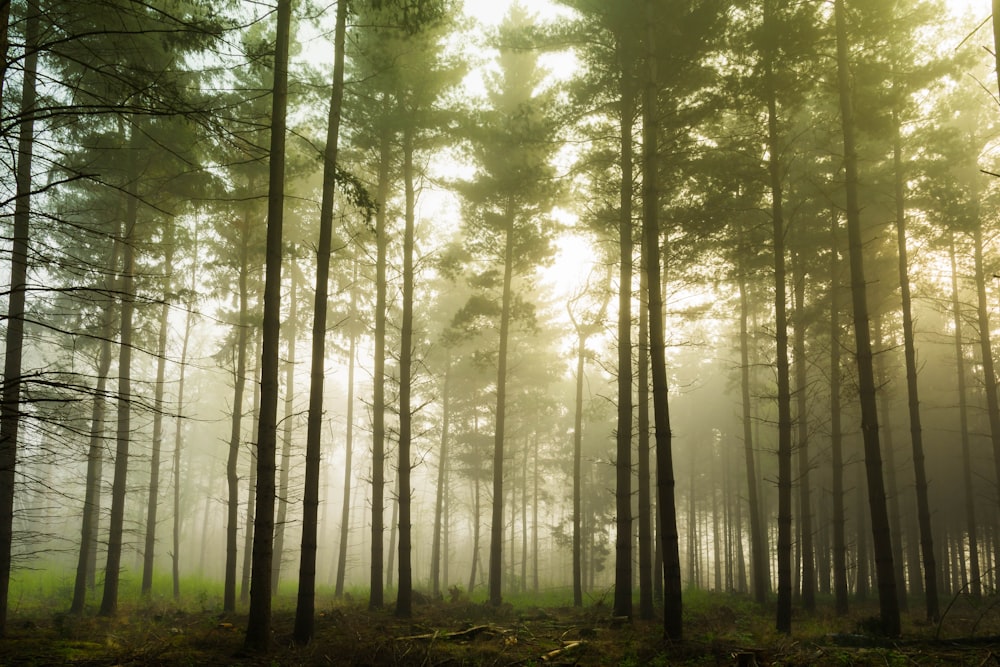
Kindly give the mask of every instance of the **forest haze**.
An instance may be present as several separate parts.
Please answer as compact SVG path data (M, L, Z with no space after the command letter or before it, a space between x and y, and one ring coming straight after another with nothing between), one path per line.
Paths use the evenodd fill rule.
M0 0L0 148L3 386L0 404L0 637L8 634L24 600L46 600L79 621L156 601L246 618L245 646L252 654L272 649L272 600L294 599L294 643L305 647L315 638L318 606L348 600L409 620L427 600L474 601L499 614L515 599L599 609L606 620L661 623L659 641L680 642L690 617L684 601L725 593L787 636L818 615L878 608L867 629L898 638L911 620L936 624L957 596L984 606L1000 587L1000 397L995 359L1000 328L1000 27L987 4L925 0L548 0L374 0L367 2L296 0Z

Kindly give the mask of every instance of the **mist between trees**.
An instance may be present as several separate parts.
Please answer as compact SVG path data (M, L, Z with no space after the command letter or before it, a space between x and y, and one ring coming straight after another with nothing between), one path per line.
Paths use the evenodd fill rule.
M665 638L681 639L684 589L731 591L777 605L776 629L792 633L794 615L828 598L844 614L854 599L878 598L882 632L897 635L902 611L938 618L940 594L994 594L1000 560L1000 410L992 340L1000 311L996 77L992 23L933 2L638 0L511 4L498 22L484 22L476 0L385 0L371 3L17 0L1 2L5 353L0 446L0 617L6 620L25 565L52 575L73 613L115 614L121 583L139 582L139 595L183 599L195 579L222 583L222 596L200 601L228 612L249 607L248 648L268 649L272 595L296 595L296 641L311 640L316 596L367 596L370 606L413 615L413 596L467 595L498 607L512 594L564 591L580 606L607 597L617 617L663 617Z

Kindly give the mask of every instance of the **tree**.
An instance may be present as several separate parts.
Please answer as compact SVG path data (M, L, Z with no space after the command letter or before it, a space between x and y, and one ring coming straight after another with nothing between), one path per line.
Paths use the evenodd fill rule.
M339 0L337 4L336 24L334 42L335 58L330 106L328 120L320 219L312 340L309 410L307 424L306 471L303 512L303 525L294 639L299 644L307 644L313 636L318 512L319 500L319 474L321 455L321 436L323 409L323 395L326 359L326 339L330 257L332 244L334 196L337 179L337 165L343 91L347 4L345 0Z
M489 258L499 266L487 274L500 291L499 335L496 368L496 400L493 454L493 483L489 569L489 597L491 605L498 606L502 603L502 571L505 436L509 350L512 319L515 309L524 306L515 291L515 276L522 280L531 269L550 255L543 208L551 202L554 194L553 171L549 161L553 128L546 114L551 100L546 93L536 92L544 73L539 67L536 53L512 48L513 40L528 25L529 17L522 5L514 4L501 26L501 34L507 41L500 45L499 70L488 93L491 108L478 114L475 128L470 128L471 149L478 168L475 181L462 185L462 191L475 217L477 238L471 241L481 249L497 248Z
M266 250L266 272L263 305L261 383L261 403L257 439L257 485L249 615L245 639L246 648L265 652L270 647L272 553L275 494L275 467L278 385L278 367L281 294L282 239L285 165L285 139L288 93L288 56L291 22L291 0L278 0L272 100L272 120L270 137L268 211Z
M21 415L22 367L30 226L32 183L32 163L34 147L34 119L38 55L36 48L39 37L40 10L36 1L29 1L26 8L25 56L23 70L21 101L22 119L19 126L16 173L16 195L10 271L10 293L8 303L2 399L0 407L0 638L6 634L13 534L15 472L18 455ZM3 57L6 68L6 21L4 21Z
M858 174L848 56L847 33L844 0L835 0L838 84L844 145L844 165L846 176L847 215L853 310L863 434L867 483L879 594L881 630L888 636L897 636L900 631L900 619L881 460L874 375L868 318L868 312L858 196Z
M675 484L665 354L664 313L661 289L658 181L658 152L656 143L658 135L658 66L656 52L656 14L653 0L646 0L646 73L642 104L643 136L642 148L643 202L642 220L643 242L645 246L647 285L647 306L649 313L649 352L651 368L657 471L657 504L660 515L658 528L663 554L664 600L664 635L670 641L680 641L683 637L680 558L676 517Z

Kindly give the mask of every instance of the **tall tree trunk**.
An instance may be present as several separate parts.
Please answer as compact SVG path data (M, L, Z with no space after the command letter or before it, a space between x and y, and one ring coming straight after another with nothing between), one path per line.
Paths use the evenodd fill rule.
M408 619L412 614L411 511L411 461L413 409L411 403L412 392L414 268L415 204L413 152L413 126L407 125L403 131L403 172L405 196L403 264L402 313L400 352L399 434L398 457L398 482L399 492L397 500L399 509L398 580L395 616Z
M165 241L164 280L167 281L161 306L157 347L157 360L156 381L154 389L154 403L153 428L150 467L150 479L148 492L146 526L141 587L141 596L148 597L151 592L155 550L157 513L158 507L160 460L163 436L162 432L167 339L173 269L174 237L173 222L168 220Z
M898 265L903 322L904 353L907 383L908 411L910 426L912 457L914 467L918 525L923 562L924 590L927 620L938 621L939 607L928 487L920 417L916 359L906 239L905 175L903 169L899 113L893 112L894 139L893 143ZM915 570L913 579L918 579Z
M97 536L100 514L100 500L105 432L106 396L107 379L112 359L112 338L114 334L115 299L109 295L102 311L101 338L97 369L97 378L92 406L90 439L89 443L84 506L81 527L81 540L74 589L74 594L69 613L79 614L84 611L87 589L93 587L92 576L96 569ZM105 281L105 288L108 295L118 291L116 285L122 246L119 230L115 233Z
M650 620L655 616L654 603L657 587L662 587L662 579L654 562L654 548L652 497L652 471L651 464L649 396L650 378L649 345L647 283L644 254L640 248L639 301L639 317L637 353L637 448L638 502L637 512L638 530L638 553L640 600L640 619Z
M574 418L573 447L573 516L572 555L573 561L572 570L574 607L583 607L582 568L582 478L581 474L582 454L582 425L585 348L586 337L578 328L578 340ZM623 347L620 342L619 348Z
M376 290L374 346L372 425L372 493L370 588L369 609L380 609L384 603L384 498L385 476L385 346L387 306L387 258L387 216L385 209L389 194L389 175L390 141L388 129L383 126L380 136L376 202L378 206L376 214Z
M858 191L857 156L854 137L854 122L851 96L844 0L835 0L835 13L837 44L838 83L843 131L850 261L855 337L857 352L858 378L869 502L876 567L882 629L887 636L898 636L900 632L900 615L894 571L892 546L884 486L879 436L875 387L869 326Z
M245 516L244 546L241 570L240 591L240 598L241 604L245 604L249 596L250 572L251 568L250 555L251 555L254 530L256 487L257 489L257 471L255 463L256 455L256 448L254 443L248 442L249 460L249 477ZM254 337L255 357L258 361L255 365L253 383L253 392L251 416L251 423L256 423L259 415L260 397L260 385L259 378L261 351L261 337L255 333Z
M134 167L135 153L135 135L139 130L133 126L129 150L133 168L129 174L130 181L126 185L126 217L124 225L123 256L123 268L121 286L121 308L120 345L118 367L116 451L112 491L112 499L104 589L99 613L104 616L111 616L117 611L121 556L124 528L124 517L129 451L131 435L131 370L133 322L135 303L135 239L138 203L137 186Z
M793 351L795 363L797 443L799 487L799 521L801 564L801 602L804 609L811 612L815 610L816 581L810 482L809 437L807 414L807 400L808 382L806 352L805 289L806 274L803 268L800 253L796 250L792 254L794 289L794 334Z
M632 617L632 433L632 357L631 312L633 263L632 222L633 170L632 138L635 101L631 84L629 59L625 53L626 39L620 39L618 48L621 72L620 91L620 123L621 179L619 186L619 279L617 335L618 341L616 451L616 533L614 615L622 617Z
M441 593L441 563L442 523L444 511L448 465L450 432L450 405L451 351L446 349L445 371L442 383L442 395L441 399L442 419L440 448L438 456L438 466L435 493L435 504L431 554L431 578L432 596L437 599Z
M479 558L480 535L481 500L480 483L478 476L473 481L473 504L472 545L472 559L468 589L468 595L471 596L474 590L477 579L478 571L477 573Z
M764 55L766 100L768 111L768 164L770 180L773 248L777 387L778 417L778 540L777 548L778 591L776 627L779 632L791 633L792 581L792 463L792 427L788 347L785 255L785 227L783 213L783 188L781 172L776 92L773 70L774 55L769 52ZM765 2L765 25L772 29L771 2Z
M509 341L509 331L513 298L512 289L512 281L514 254L514 221L508 202L506 218L501 314L499 337L499 347L497 363L495 430L492 477L493 477L489 582L489 600L491 605L498 607L502 602L502 587L503 505L503 474L506 397L506 383Z
M13 232L11 243L10 292L8 303L2 398L0 406L0 637L5 637L13 542L14 493L21 409L22 362L28 255L34 138L34 112L36 96L37 48L39 28L39 9L36 0L30 0L26 5L27 22L25 30L26 55L24 61L21 107L22 119L19 128L18 149L16 171L16 193ZM6 64L6 47L1 55ZM3 37L6 43L6 31Z
M748 508L750 527L750 546L753 596L759 605L766 602L769 589L767 568L768 562L766 538L762 524L760 501L758 497L758 477L755 462L752 425L749 348L750 338L748 330L749 306L746 271L745 267L741 267L739 278L740 302L740 340L742 417L745 465L747 478Z
M848 611L847 553L845 530L843 441L841 407L841 339L840 312L841 308L840 257L841 245L838 232L838 217L835 212L831 214L830 297L830 387L831 471L832 481L831 490L833 547L832 552L833 582L836 614L845 616Z
M228 494L227 502L226 551L223 608L224 612L234 612L236 607L238 547L239 497L239 480L238 467L242 436L243 407L247 369L247 349L249 337L248 277L249 269L249 236L252 225L244 218L241 234L240 261L238 281L239 318L236 327L237 334L234 349L236 364L234 371L234 389L227 464L226 469ZM246 530L251 530L248 524Z
M290 269L289 300L289 313L285 326L285 337L287 348L285 363L285 383L284 406L282 422L283 430L277 498L277 506L272 563L272 595L277 595L279 586L282 563L284 555L284 540L287 517L289 477L291 462L291 452L294 409L296 352L298 333L298 305L297 300L298 270L293 265Z
M313 637L316 572L316 562L322 427L326 350L326 328L328 310L329 270L332 241L333 214L343 92L344 62L347 3L341 0L337 4L334 52L335 56L325 153L317 255L309 402L307 422L306 460L300 559L297 602L293 636L296 643L307 644Z
M664 635L670 641L681 641L683 636L681 579L676 512L675 487L665 354L664 310L661 290L659 253L658 150L656 144L658 133L658 82L655 43L656 32L654 2L646 0L647 24L647 75L642 108L643 116L643 241L646 249L647 265L646 270L650 336L649 349L652 371L652 377L657 475L659 532L663 553L664 600Z
M172 565L173 597L176 603L180 597L180 573L179 560L180 538L180 510L181 458L183 439L183 422L186 374L189 345L193 322L193 304L189 301L186 305L184 332L180 357L180 373L178 381L177 410L173 457L173 510L172 551L171 555ZM197 286L198 246L196 228L192 251L195 260L191 275L189 299L193 299Z
M355 257L353 267L353 275L350 308L351 328L349 336L348 385L346 420L345 455L342 507L335 586L335 597L339 598L343 597L346 572L347 549L350 530L350 498L352 474L353 441L354 427L355 375L358 336L356 332L357 304L357 293L358 263Z
M986 403L995 467L996 478L1000 481L1000 406L992 347L986 290L986 275L984 266L982 222L978 200L978 183L973 188L974 215L973 224L974 260L975 281L977 292L977 319Z
M952 304L957 380L957 391L961 448L964 505L969 546L969 555L972 572L972 593L977 599L981 595L976 514L971 455L971 448L968 418L965 359L963 348L963 318L960 305L954 234L949 233L949 250L951 265L951 274Z
M895 453L890 414L890 403L887 390L879 394L878 408L882 417L881 427L884 434L884 443L888 508L894 558L895 575L900 612L908 612L908 601L905 583L905 576L898 487L896 482ZM884 355L880 354L874 359L876 380L879 386L884 387L888 385L889 379L885 367ZM883 313L877 312L874 319L875 334L878 348L884 350L886 345L883 336Z
M266 268L263 304L261 377L261 403L257 440L257 488L251 580L251 596L245 642L247 650L268 651L271 639L271 582L275 496L275 472L280 330L283 209L284 201L285 145L288 87L288 55L291 27L291 0L278 0L270 138L268 212L266 243Z

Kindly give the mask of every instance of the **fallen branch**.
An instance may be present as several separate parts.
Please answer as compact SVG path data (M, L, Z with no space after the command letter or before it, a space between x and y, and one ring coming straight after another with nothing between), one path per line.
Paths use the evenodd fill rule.
M581 640L568 643L564 647L550 651L542 656L541 661L546 662L552 660L571 650L583 645L585 642Z
M468 628L464 630L446 633L442 633L438 630L430 633L400 637L396 637L396 641L426 640L445 639L454 639L471 638L485 631L491 630L490 626L486 625L480 625Z

